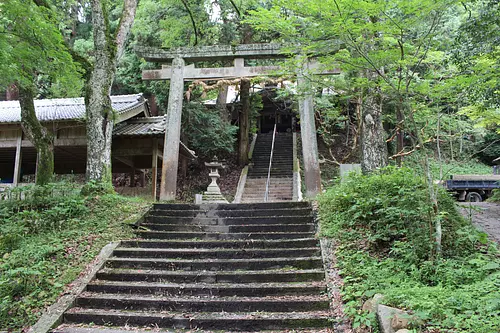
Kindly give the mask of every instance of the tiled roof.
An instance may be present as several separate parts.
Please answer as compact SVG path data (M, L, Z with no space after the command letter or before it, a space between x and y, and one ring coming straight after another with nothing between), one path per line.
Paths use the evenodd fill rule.
M130 119L121 123L116 125L113 132L113 135L124 136L151 136L157 134L160 136L163 136L165 129L165 117L159 116L160 117L137 118Z
M47 99L34 101L36 114L40 121L54 121L80 119L85 118L85 110L84 97L79 98ZM123 95L111 96L112 106L114 110L120 114L144 104L145 100L140 93L139 95ZM0 101L0 123L17 123L21 121L21 113L20 106L18 101Z
M113 132L113 136L127 137L152 136L157 136L163 138L164 136L166 121L166 119L163 115L158 117L137 118L130 119L119 124L115 125ZM189 149L184 143L180 142L181 155L182 154L193 159L196 159L195 151Z

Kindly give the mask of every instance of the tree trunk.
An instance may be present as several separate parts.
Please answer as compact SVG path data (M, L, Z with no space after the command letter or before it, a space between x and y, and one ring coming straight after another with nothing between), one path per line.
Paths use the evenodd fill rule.
M397 149L396 153L399 154L403 151L404 147L404 135L403 126L404 116L403 112L400 107L398 107L396 112L397 122L397 130L398 130L396 139L397 141ZM396 159L398 167L402 166L403 157L398 155Z
M114 116L111 104L110 93L116 70L116 65L124 49L124 45L133 22L137 5L137 0L125 0L119 27L114 39L109 27L108 9L104 0L91 0L95 62L86 85L86 96L85 96L87 119L87 181L95 181L111 187L111 154L112 134L114 122Z
M243 166L248 164L249 140L249 124L250 102L250 81L247 79L242 79L241 82L240 89L241 103L242 107L239 118L239 164Z
M382 103L380 93L378 88L370 88L367 93L362 108L361 146L362 157L361 158L361 166L364 173L367 173L386 166L388 153L387 148L385 131L384 131L382 123Z
M33 144L37 152L36 173L36 185L45 185L51 181L54 171L53 135L39 122L36 116L34 104L34 87L24 87L18 84L19 92L19 99L21 110L21 125L24 132L27 137Z
M228 86L223 86L219 92L218 95L216 102L216 105L218 109L223 120L230 122L231 118L231 116L228 112L227 107L227 99L229 88Z

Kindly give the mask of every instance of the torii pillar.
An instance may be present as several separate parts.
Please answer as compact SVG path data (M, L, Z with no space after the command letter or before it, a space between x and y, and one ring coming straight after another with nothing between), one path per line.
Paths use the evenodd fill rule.
M304 76L305 72L309 70L310 63L307 61L299 71L297 74L297 78L299 90L302 90L299 96L299 108L302 148L304 167L304 173L306 192L306 197L310 198L314 198L317 194L321 193L321 178L318 153L316 128L315 123L315 118L313 100L313 94L306 88L308 81Z
M163 162L161 183L160 188L160 200L163 201L175 200L176 196L178 166L182 111L184 90L184 68L185 64L184 59L180 57L175 57L172 62L172 73L171 78L167 112L167 117L164 140Z

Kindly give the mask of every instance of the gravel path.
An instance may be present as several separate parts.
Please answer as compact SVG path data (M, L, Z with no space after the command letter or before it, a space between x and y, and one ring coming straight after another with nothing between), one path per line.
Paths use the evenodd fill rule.
M462 214L467 218L471 218L474 225L479 229L485 232L494 240L498 243L500 243L500 203L475 202L473 203L460 204Z

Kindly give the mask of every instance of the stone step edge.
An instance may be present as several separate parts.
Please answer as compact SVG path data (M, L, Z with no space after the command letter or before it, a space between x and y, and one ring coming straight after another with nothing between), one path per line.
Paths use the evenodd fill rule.
M134 327L128 326L126 330L114 329L104 326L98 326L93 324L88 327L84 327L81 325L63 324L50 332L52 333L193 333L192 329L161 330L157 329L152 330L151 327ZM224 333L284 333L283 330L276 331L276 330L243 331L230 331L224 330ZM321 330L315 329L316 330L304 329L294 329L293 333L331 333L328 329ZM198 330L197 328L196 333L214 333L214 330Z
M174 249L164 248L152 248L130 247L119 247L114 250L114 252L126 251L147 252L175 253L180 251L185 252L198 253L202 254L203 253L233 252L237 253L240 252L272 252L295 251L320 251L319 247L288 248L262 248L238 249L216 248L201 249L199 248L178 248Z
M95 313L107 315L118 315L126 317L136 316L143 317L149 316L161 319L169 317L174 318L179 315L181 319L186 319L190 320L195 319L212 319L227 320L248 319L248 316L254 314L256 319L324 319L328 319L332 314L328 311L295 312L294 313L284 312L262 312L258 311L254 312L225 313L215 312L199 312L191 314L189 313L180 312L152 313L148 311L118 311L108 310L103 313L98 309L73 307L65 314L82 313L92 314Z
M308 238L304 238L290 239L278 240L274 239L268 240L247 240L243 239L229 240L196 240L198 241L190 240L156 240L140 239L136 239L122 240L121 245L132 242L143 243L147 244L148 243L153 244L151 243L178 244L188 243L207 244L224 244L228 245L233 244L248 244L259 243L274 244L272 243L280 244L284 243L305 242L310 242L314 241L319 242L316 238L312 237Z
M232 289L236 288L243 289L267 289L274 288L272 289L281 288L293 289L316 288L326 288L326 283L324 280L320 281L298 282L274 282L258 283L254 282L250 283L165 283L141 281L112 281L95 279L87 285L96 286L116 286L125 287L130 286L137 287L160 288L177 288L190 289L194 288L201 289Z
M322 257L311 256L309 257L297 257L293 258L285 257L274 258L238 259L185 259L177 259L145 258L123 257L118 258L116 257L112 257L107 260L107 262L114 261L120 262L125 260L136 261L152 262L175 263L215 263L226 263L228 264L242 262L256 263L263 262L279 262L302 261L322 261Z
M110 274L108 273L121 274L154 275L173 275L180 276L184 275L191 276L238 276L247 275L245 276L254 275L285 275L312 274L316 273L320 274L324 274L324 269L305 269L301 270L297 269L293 270L256 270L234 271L211 271L207 270L199 271L185 271L153 270L139 270L131 269L109 268L103 268L97 273ZM241 283L243 286L249 283ZM276 282L281 284L284 282Z
M186 232L164 231L153 231L155 230L148 231L144 231L140 230L136 233L141 233L145 232L149 233L166 234L190 234L197 235L195 234L212 235L247 235L245 236L254 235L261 235L284 234L291 236L296 235L304 235L306 234L314 237L315 233L313 232L241 232L237 233L217 232ZM294 239L300 239L305 237L301 237L297 238L290 238L287 240ZM251 238L246 238L247 240L251 240Z
M255 303L264 302L272 303L295 302L329 302L327 295L291 295L265 296L185 296L180 297L172 296L160 296L156 295L148 296L116 293L110 294L85 291L76 298L94 298L118 300L158 301L188 303L193 303L208 302L212 303L237 302Z

